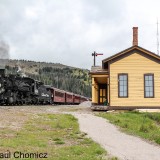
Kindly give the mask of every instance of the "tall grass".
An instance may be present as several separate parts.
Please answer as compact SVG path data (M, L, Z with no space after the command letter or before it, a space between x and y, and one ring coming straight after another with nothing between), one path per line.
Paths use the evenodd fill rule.
M134 112L120 112L104 113L100 113L97 115L107 119L112 123L116 125L121 127L122 130L130 134L136 135L148 140L153 141L158 144L160 144L160 113L144 113L136 112L132 111Z

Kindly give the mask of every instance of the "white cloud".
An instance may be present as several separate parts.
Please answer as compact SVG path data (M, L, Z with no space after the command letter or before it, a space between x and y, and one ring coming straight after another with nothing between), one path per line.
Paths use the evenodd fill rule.
M10 44L10 57L18 59L27 59L40 61L44 61L67 64L67 65L86 68L90 68L93 63L93 57L90 56L93 51L104 53L104 56L97 57L97 64L101 65L101 60L132 45L132 26L139 26L139 45L148 49L156 52L156 19L160 12L158 8L160 4L159 0L155 0L154 3L150 0L146 1L142 0L141 1L135 0L114 0L110 1L106 0L80 0L46 0L1 0L0 5L0 23L1 21L0 29L0 35Z
M29 18L33 19L38 18L38 13L36 12L38 12L35 8L29 7L31 8L26 8L25 11L26 18L28 18L31 19Z

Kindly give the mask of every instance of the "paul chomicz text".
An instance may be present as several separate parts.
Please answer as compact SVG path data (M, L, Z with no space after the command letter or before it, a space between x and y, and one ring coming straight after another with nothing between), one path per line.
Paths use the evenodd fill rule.
M3 158L22 158L20 159L29 158L36 158L34 159L41 158L48 158L48 154L46 153L41 153L37 152L31 153L24 152L26 153L19 151L17 151L13 152L13 153L8 150L7 151L2 153L0 151L0 159Z

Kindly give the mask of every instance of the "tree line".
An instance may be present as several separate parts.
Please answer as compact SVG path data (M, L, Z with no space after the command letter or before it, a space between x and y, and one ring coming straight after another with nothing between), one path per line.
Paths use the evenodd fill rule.
M46 67L42 67L44 68L37 68L34 73L25 72L25 74L29 77L40 81L47 85L50 85L57 88L67 91L82 95L87 97L91 97L91 80L88 74L89 71L87 70L66 67L62 68ZM17 69L16 67L6 66L6 69L9 75L11 73L13 74L17 74Z

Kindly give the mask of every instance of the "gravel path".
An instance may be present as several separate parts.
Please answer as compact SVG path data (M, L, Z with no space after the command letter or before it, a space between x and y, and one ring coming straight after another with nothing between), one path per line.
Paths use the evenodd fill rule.
M79 119L78 120L80 125L80 130L88 134L88 136L92 138L95 141L99 143L103 147L107 150L110 155L115 156L122 160L160 160L160 147L148 143L139 138L129 135L126 134L119 131L118 128L111 124L103 118L95 116L91 114L79 113L73 113L74 116Z

